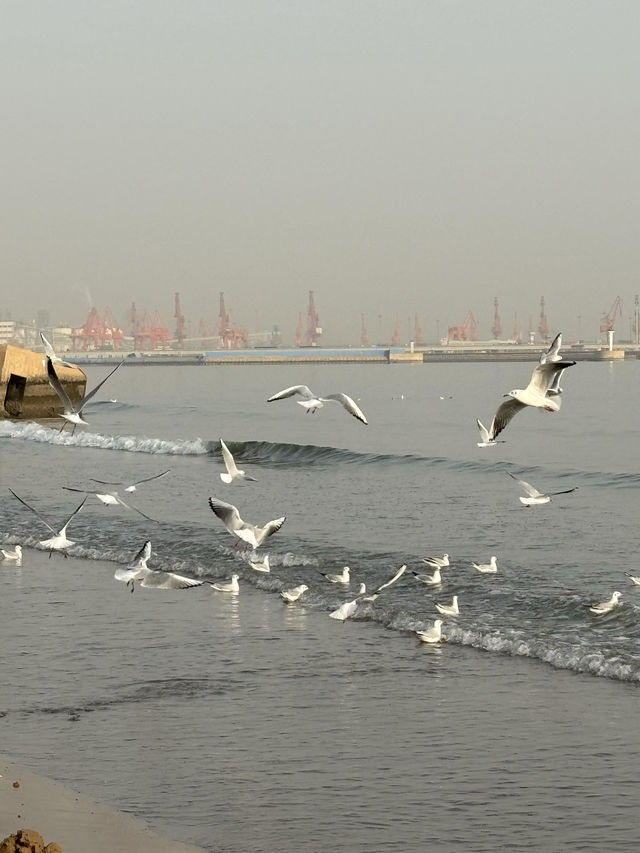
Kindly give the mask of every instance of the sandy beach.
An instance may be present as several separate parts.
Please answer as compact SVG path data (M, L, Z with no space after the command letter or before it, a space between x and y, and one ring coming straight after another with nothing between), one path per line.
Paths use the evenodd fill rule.
M135 851L139 853L202 853L202 849L163 838L153 832L142 822L76 792L53 780L0 758L0 830L3 839L21 828L36 829L48 844L53 841L59 844L64 853L111 853L115 851Z

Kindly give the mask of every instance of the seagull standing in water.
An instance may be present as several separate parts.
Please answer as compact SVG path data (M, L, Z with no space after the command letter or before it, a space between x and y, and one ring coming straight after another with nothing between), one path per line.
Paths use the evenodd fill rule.
M123 362L119 362L113 370L109 372L105 378L80 400L77 406L74 406L63 387L57 375L51 358L47 357L47 371L49 382L51 386L57 394L64 408L60 416L65 419L59 432L63 430L67 422L73 424L72 436L77 425L88 423L82 418L83 409L107 380L121 367Z
M113 576L117 580L126 583L132 594L135 590L135 585L138 581L140 586L148 588L169 589L182 589L191 588L203 585L203 581L197 580L169 572L149 569L146 564L151 555L151 543L148 539L135 556L131 564L125 568L118 568Z
M325 579L332 583L347 584L350 582L350 568L346 565L340 573L327 573L321 572L321 573Z
M280 595L285 603L292 603L298 600L303 593L307 591L309 587L305 584L301 584L301 585L291 588L285 590L281 590Z
M445 615L449 615L454 616L459 615L458 596L454 594L451 605L445 605L437 603L436 602L435 606L439 613Z
M238 584L239 574L233 574L229 583L223 584L210 584L211 588L217 591L227 593L234 594L234 595L239 593L239 582Z
M412 573L416 579L425 584L430 585L440 585L442 581L441 572L440 567L436 567L433 575L423 575L413 570L412 569Z
M441 619L436 619L434 622L432 627L422 631L416 631L416 634L420 641L431 644L435 644L440 642L442 637L441 627L443 622Z
M367 426L368 422L364 414L352 398L343 393L335 393L322 397L316 395L305 385L296 385L285 389L271 396L266 402L270 402L284 399L296 395L300 396L304 399L296 401L300 405L305 408L307 413L315 413L317 409L322 408L325 402L335 401L340 403L345 409L350 414Z
M528 386L524 389L514 389L503 396L511 398L499 406L494 417L491 439L495 439L506 427L515 415L527 406L538 408L551 412L559 411L561 403L560 395L548 395L548 389L553 386L554 376L577 363L573 361L547 361L542 364L538 364L534 369Z
M396 582L404 573L406 569L406 565L402 565L387 581L380 585L369 595L366 594L366 586L361 583L359 595L355 599L345 602L338 608L329 614L329 617L343 622L354 615L360 601L374 601L383 590Z
M478 564L472 561L472 564L479 572L484 573L497 573L497 556L491 556L489 564Z
M209 496L209 504L211 509L224 523L228 531L250 545L256 551L264 541L280 529L286 519L286 516L270 521L261 527L244 522L241 518L238 509L234 506Z
M434 568L444 568L450 565L449 557L449 553L445 553L441 556L443 557L433 556L422 558L422 561Z
M510 472L507 472L521 487L527 493L528 497L519 497L520 502L525 506L529 506L545 504L551 501L551 496L570 493L575 491L579 487L574 487L570 489L544 494L540 492L532 485L525 481L519 479Z
M590 612L595 615L603 615L611 611L619 605L622 597L622 593L618 591L614 591L610 599L607 601L596 604L589 607Z
M625 572L625 574L630 580L634 585L640 586L640 576L635 576L627 572Z
M4 561L11 561L16 562L19 566L22 561L22 548L18 543L12 551L0 549L0 553Z
M224 441L220 437L220 445L223 458L227 471L226 473L220 473L220 477L223 482L228 484L232 483L234 479L247 479L245 480L256 482L256 478L246 474L243 470L237 468L234 458Z
M76 509L71 514L60 529L56 531L37 510L16 494L13 490L9 489L12 495L35 514L42 522L54 535L48 539L39 542L40 547L49 551L49 558L53 551L60 551L66 558L68 555L67 548L75 543L67 538L66 533L67 526L84 505L88 497L85 497Z

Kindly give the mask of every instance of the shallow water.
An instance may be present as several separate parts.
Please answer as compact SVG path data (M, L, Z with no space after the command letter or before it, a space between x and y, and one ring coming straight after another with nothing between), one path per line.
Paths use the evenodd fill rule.
M634 714L640 668L639 591L630 586L624 570L639 574L632 545L637 515L638 363L577 365L565 374L563 409L556 415L525 411L504 431L505 445L477 449L476 416L488 423L503 391L526 383L532 365L126 367L103 390L119 402L96 404L86 412L91 425L70 439L50 425L0 423L3 481L56 523L70 513L80 497L60 486L92 487L89 479L138 479L169 468L169 475L139 487L128 499L162 524L90 500L70 526L74 559L48 558L27 546L22 567L2 566L2 660L13 679L0 690L4 751L149 821L158 829L209 849L230 851L411 850L632 849L638 831L629 785L636 763ZM184 591L138 590L133 596L112 579L115 563L125 563L149 536L154 544L151 565L213 580L241 574L238 599L201 588ZM207 505L209 494L233 502L250 522L287 515L285 525L268 543L272 574L253 573ZM453 561L439 589L426 588L408 575L342 626L326 616L364 580L372 588L401 564L420 571L422 556L446 551ZM343 390L357 397L371 424L365 428L335 404L309 416L292 399L266 405L266 396L301 381L322 393ZM10 494L0 514L0 539L34 545L48 533ZM458 593L461 615L444 621L445 644L432 648L417 643L413 631L433 622L435 601L449 601ZM579 487L546 506L524 509L508 470L546 490ZM222 436L257 483L221 484L218 438ZM608 598L614 588L623 591L623 606L606 617L591 617L585 605ZM346 591L330 585L318 573L351 565L354 581ZM305 581L311 588L302 603L285 607L276 590ZM498 554L498 574L481 576L469 564ZM90 367L89 384L105 371Z

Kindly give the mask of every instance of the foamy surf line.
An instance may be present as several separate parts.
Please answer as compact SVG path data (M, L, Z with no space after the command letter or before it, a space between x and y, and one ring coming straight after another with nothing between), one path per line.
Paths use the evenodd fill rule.
M33 422L21 424L9 421L0 423L0 438L16 439L46 444L131 452L139 452L160 455L207 455L210 451L209 444L198 438L191 440L170 440L133 436L108 436L87 432L71 433L49 428Z

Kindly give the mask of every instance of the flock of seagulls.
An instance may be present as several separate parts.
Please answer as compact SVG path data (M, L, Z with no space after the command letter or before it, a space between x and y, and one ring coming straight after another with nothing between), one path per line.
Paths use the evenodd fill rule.
M560 410L563 392L560 383L563 373L577 362L564 359L560 353L562 338L559 333L539 360L526 387L506 392L507 400L499 405L488 430L480 420L476 421L480 437L477 447L494 447L504 439L497 439L515 416L527 406L554 413ZM251 548L248 566L256 572L269 573L271 569L268 553L259 560L256 551L273 535L280 530L286 520L285 516L266 522L263 526L243 521L237 506L212 496L208 500L211 510L237 540L236 545ZM36 508L10 489L11 494L35 515L53 535L39 542L40 548L67 556L67 549L75 543L67 537L67 528L92 494L106 506L120 506L138 513L149 521L158 522L137 507L123 500L117 491L87 489L65 486L68 491L84 493L85 497L57 529ZM161 589L184 589L202 586L204 582L175 573L150 569L147 564L152 554L151 541L147 539L129 564L116 570L114 578L126 584L132 594L137 586ZM48 340L41 334L45 355L44 362L49 382L61 401L63 422L60 431L69 423L75 427L87 423L83 416L83 409L111 376L121 367L121 362L74 406L65 391L55 369L75 367L57 356ZM307 385L295 385L271 395L266 402L274 402L294 397L307 414L314 413L330 402L337 402L352 416L366 426L367 418L353 398L342 392L318 396ZM344 622L354 616L363 601L371 602L403 576L407 567L403 564L393 575L367 595L366 585L361 583L358 594L328 614L330 618ZM410 570L416 581L435 587L442 585L442 571L451 568L449 553L422 558L432 571L431 575ZM220 446L225 472L220 472L220 479L226 486L238 481L257 482L256 478L239 468L227 444L220 437ZM552 496L572 493L577 487L544 493L529 483L508 472L526 494L518 499L526 507L550 503ZM431 626L415 632L421 642L433 644L441 643L443 619L437 617ZM90 478L101 486L118 486L128 493L135 492L137 486L168 475L167 470L133 482L114 482ZM590 606L589 611L596 616L605 615L620 605L623 595L615 590L610 599ZM328 583L346 587L352 581L350 568L346 565L341 572L319 572ZM208 584L214 591L234 595L239 593L239 574L233 573L229 581ZM450 603L433 603L439 615L455 618L460 614L458 594L454 594ZM297 602L310 588L305 583L279 591L286 604ZM493 554L487 563L471 563L472 568L485 575L498 573L497 557ZM12 550L0 549L2 560L22 564L22 550L19 544ZM626 573L634 585L640 586L640 578Z

